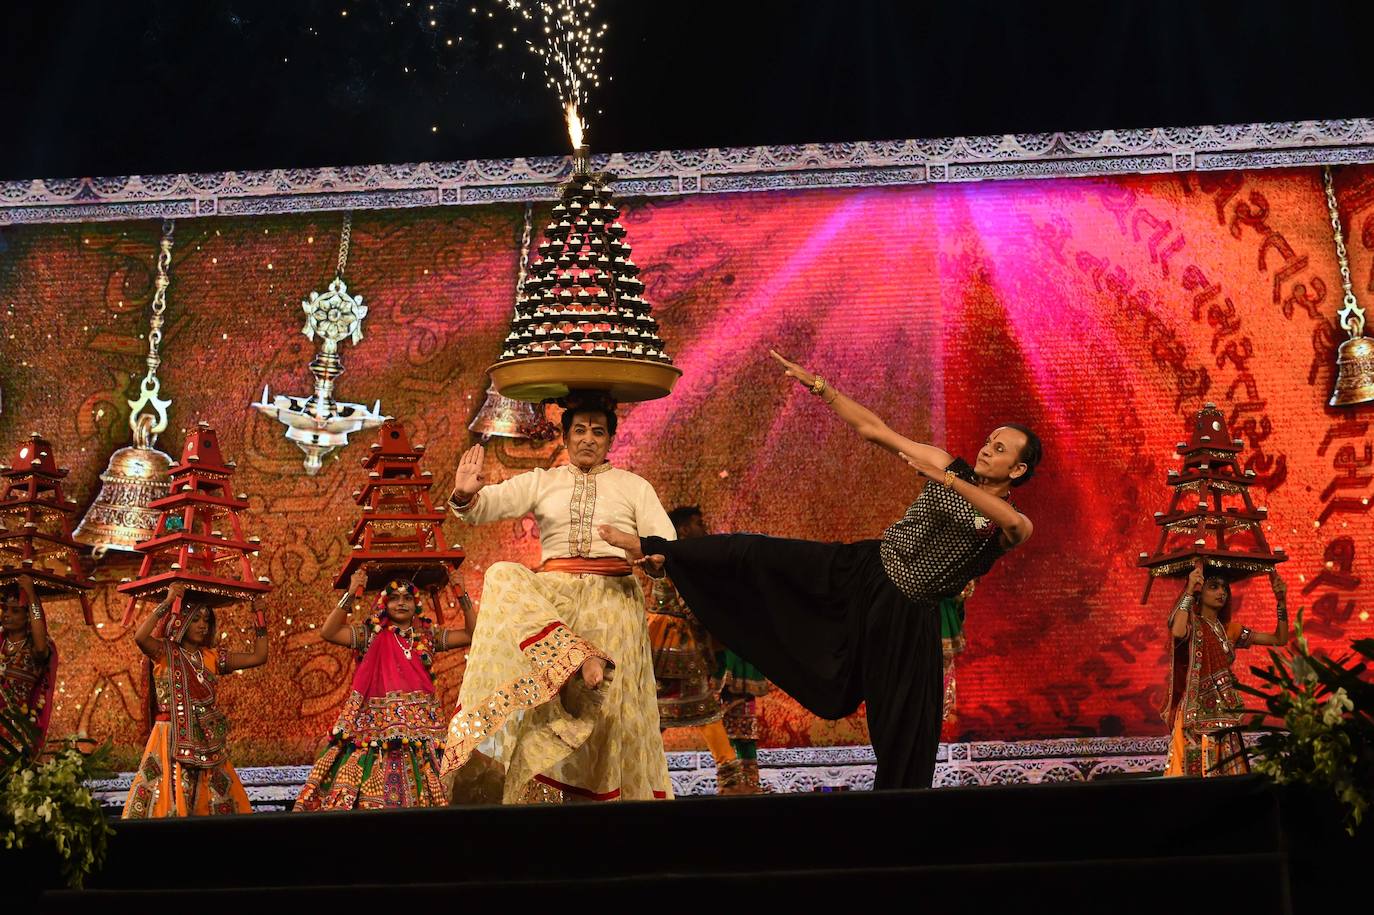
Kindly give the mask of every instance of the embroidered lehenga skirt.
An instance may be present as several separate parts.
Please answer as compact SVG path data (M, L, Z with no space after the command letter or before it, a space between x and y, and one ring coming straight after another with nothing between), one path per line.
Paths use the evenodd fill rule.
M240 778L227 758L210 767L198 767L175 761L171 749L171 724L163 719L154 723L141 761L130 788L122 816L127 819L218 815L253 812Z
M329 746L316 762L293 809L299 811L441 806L448 802L439 777L439 753L445 725L434 693L415 691L366 699L353 691L345 705Z

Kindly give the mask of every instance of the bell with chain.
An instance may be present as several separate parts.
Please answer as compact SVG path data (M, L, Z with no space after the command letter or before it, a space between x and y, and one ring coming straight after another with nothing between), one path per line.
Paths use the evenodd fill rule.
M542 408L532 403L514 400L501 395L494 384L490 384L486 392L485 402L467 428L485 442L494 436L513 438L527 438L543 419ZM532 231L532 204L527 202L524 211L524 224L516 288L517 298L525 283Z
M152 537L160 512L148 508L150 503L170 494L169 471L174 462L170 456L155 447L158 435L167 429L169 400L160 398L160 382L156 373L161 362L159 351L167 301L174 223L168 220L163 223L154 293L150 304L149 347L139 398L128 402L131 410L129 420L133 443L114 452L100 478L102 487L73 534L73 539L93 548L93 558L102 559L109 550L133 552L136 543Z
M479 436L485 441L494 436L513 438L527 438L540 421L539 407L535 404L513 400L502 396L492 383L487 389L484 403L468 427L470 431Z
M1330 166L1323 166L1323 179L1344 294L1342 307L1338 314L1340 326L1346 331L1348 338L1341 343L1337 352L1337 376L1329 405L1334 407L1349 406L1374 401L1374 341L1364 335L1365 315L1354 294L1349 264Z

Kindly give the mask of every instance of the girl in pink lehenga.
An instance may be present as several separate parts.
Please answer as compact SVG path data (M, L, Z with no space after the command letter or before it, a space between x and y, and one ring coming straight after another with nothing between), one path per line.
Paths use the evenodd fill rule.
M417 614L419 593L410 581L391 581L379 594L365 623L348 626L344 603L329 615L320 633L327 642L352 648L359 658L350 693L331 734L329 746L316 763L294 807L295 811L441 806L448 802L439 778L439 757L449 718L437 701L431 669L435 652L470 645L469 631L439 627ZM360 569L349 583L355 609L360 611L367 575Z

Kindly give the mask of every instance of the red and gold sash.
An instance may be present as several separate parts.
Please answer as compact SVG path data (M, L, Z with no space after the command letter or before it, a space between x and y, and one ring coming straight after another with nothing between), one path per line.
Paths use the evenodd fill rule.
M559 572L571 574L587 574L611 577L622 577L631 574L631 566L625 559L616 557L593 558L577 557L561 557L546 560L540 565L537 572Z

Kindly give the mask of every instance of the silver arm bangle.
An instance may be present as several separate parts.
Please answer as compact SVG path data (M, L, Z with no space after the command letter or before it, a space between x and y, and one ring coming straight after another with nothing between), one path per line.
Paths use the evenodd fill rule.
M1185 593L1176 603L1168 615L1167 625L1172 626L1174 619L1179 612L1190 613L1194 602L1193 594L1189 593Z

